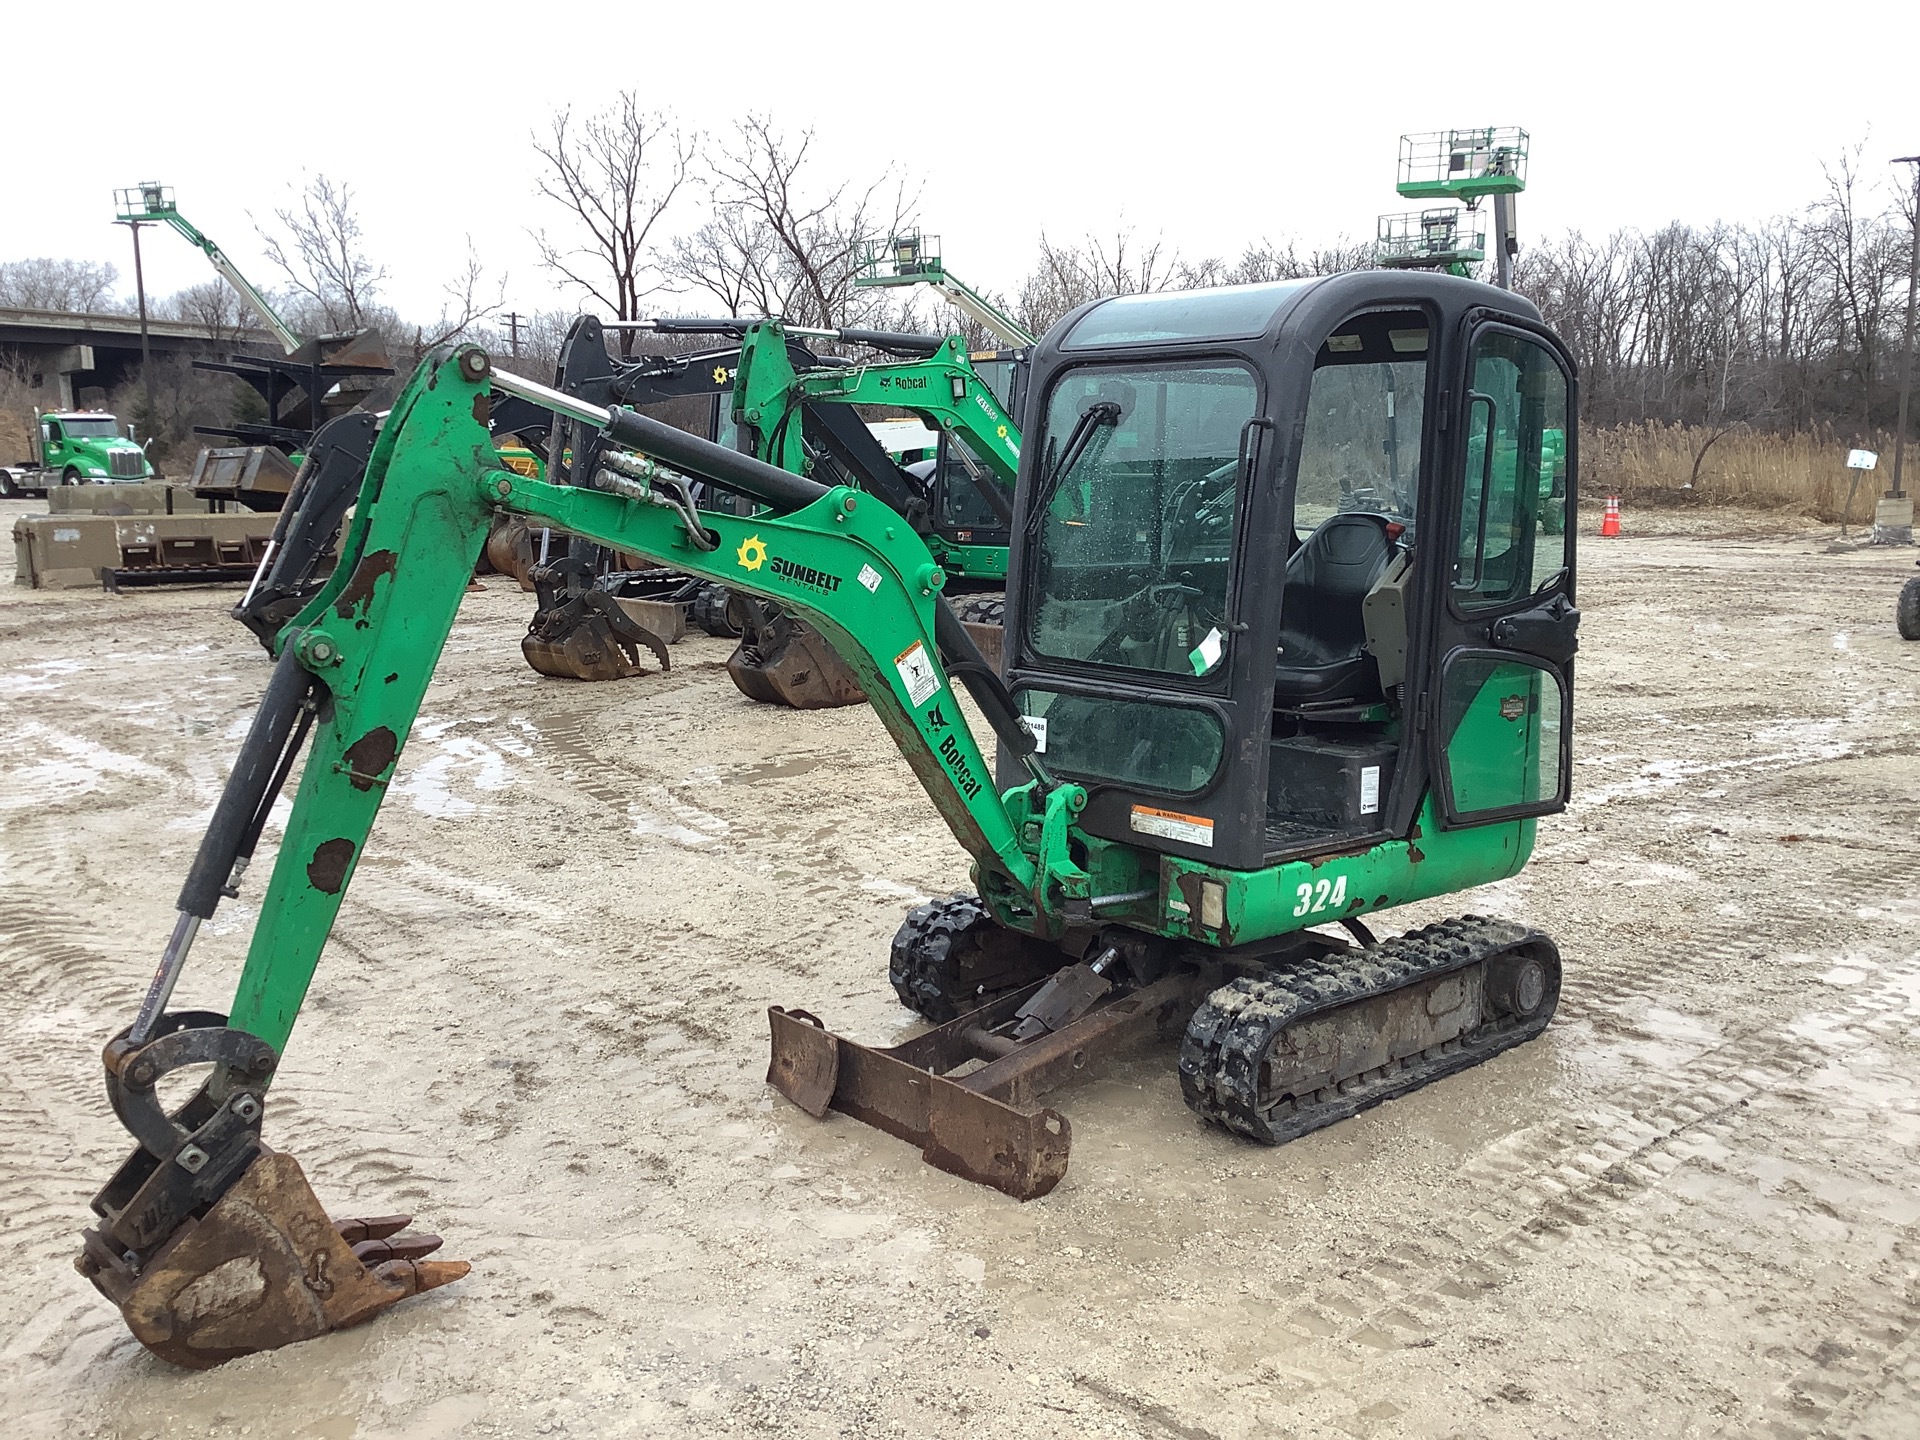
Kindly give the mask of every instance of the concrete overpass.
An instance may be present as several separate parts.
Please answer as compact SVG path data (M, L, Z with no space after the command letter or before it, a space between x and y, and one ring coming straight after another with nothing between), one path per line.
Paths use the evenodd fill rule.
M0 307L0 363L12 362L45 398L34 402L47 409L73 409L88 388L110 389L137 370L142 350L138 315L92 314ZM260 329L217 329L193 322L150 319L148 326L150 349L156 357L183 354L193 358L216 358L233 352L282 353L270 332Z

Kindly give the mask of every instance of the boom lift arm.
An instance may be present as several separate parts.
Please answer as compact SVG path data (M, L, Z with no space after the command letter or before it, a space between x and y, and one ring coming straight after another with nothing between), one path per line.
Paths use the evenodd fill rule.
M945 269L939 250L939 239L914 232L865 243L854 285L859 288L929 285L966 316L1016 347L1033 347L1038 338Z
M155 182L142 182L139 186L116 191L117 220L130 223L150 222L167 224L204 253L217 272L228 281L271 331L290 356L301 347L302 340L278 314L267 299L243 274L212 239L193 226L178 210L170 189Z

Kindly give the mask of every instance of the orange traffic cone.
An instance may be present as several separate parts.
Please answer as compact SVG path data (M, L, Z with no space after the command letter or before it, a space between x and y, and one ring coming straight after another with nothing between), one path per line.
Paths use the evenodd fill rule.
M1605 511L1599 533L1601 537L1617 537L1621 532L1620 502L1617 496L1610 496L1606 502Z

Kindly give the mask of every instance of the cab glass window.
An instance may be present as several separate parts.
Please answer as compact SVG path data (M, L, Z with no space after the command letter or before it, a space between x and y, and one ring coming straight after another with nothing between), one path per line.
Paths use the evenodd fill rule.
M1474 343L1468 399L1466 464L1461 497L1459 539L1452 569L1455 604L1466 611L1500 607L1553 586L1567 565L1566 521L1570 502L1566 445L1569 380L1552 353L1537 341L1515 332L1484 331Z
M1090 780L1107 780L1141 788L1189 795L1210 786L1224 754L1224 732L1220 719L1210 711L1156 703L1069 694L1044 689L1020 689L1014 699L1051 768L1060 773Z
M1259 402L1254 374L1239 365L1215 362L1181 366L1145 365L1083 368L1064 374L1047 399L1031 525L1033 563L1029 568L1028 640L1040 655L1097 665L1193 677L1214 673L1224 662L1228 638L1227 599L1235 532L1241 445Z
M1415 521L1427 376L1428 322L1418 311L1362 315L1342 324L1321 346L1312 378L1295 493L1295 527L1303 535L1336 513L1357 511L1390 515L1410 528Z

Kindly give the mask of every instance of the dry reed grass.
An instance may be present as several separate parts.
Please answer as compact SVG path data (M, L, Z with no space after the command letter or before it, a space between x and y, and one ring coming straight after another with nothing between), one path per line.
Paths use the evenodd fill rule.
M1590 505L1612 494L1641 505L1730 505L1788 510L1832 523L1840 520L1856 473L1845 467L1846 454L1855 444L1826 429L1783 434L1743 430L1724 433L1706 449L1694 480L1696 457L1715 432L1709 428L1653 423L1583 431L1581 438L1582 492ZM1885 435L1863 446L1881 452L1881 469L1861 473L1852 502L1852 520L1871 519L1874 497L1886 488L1893 440Z

